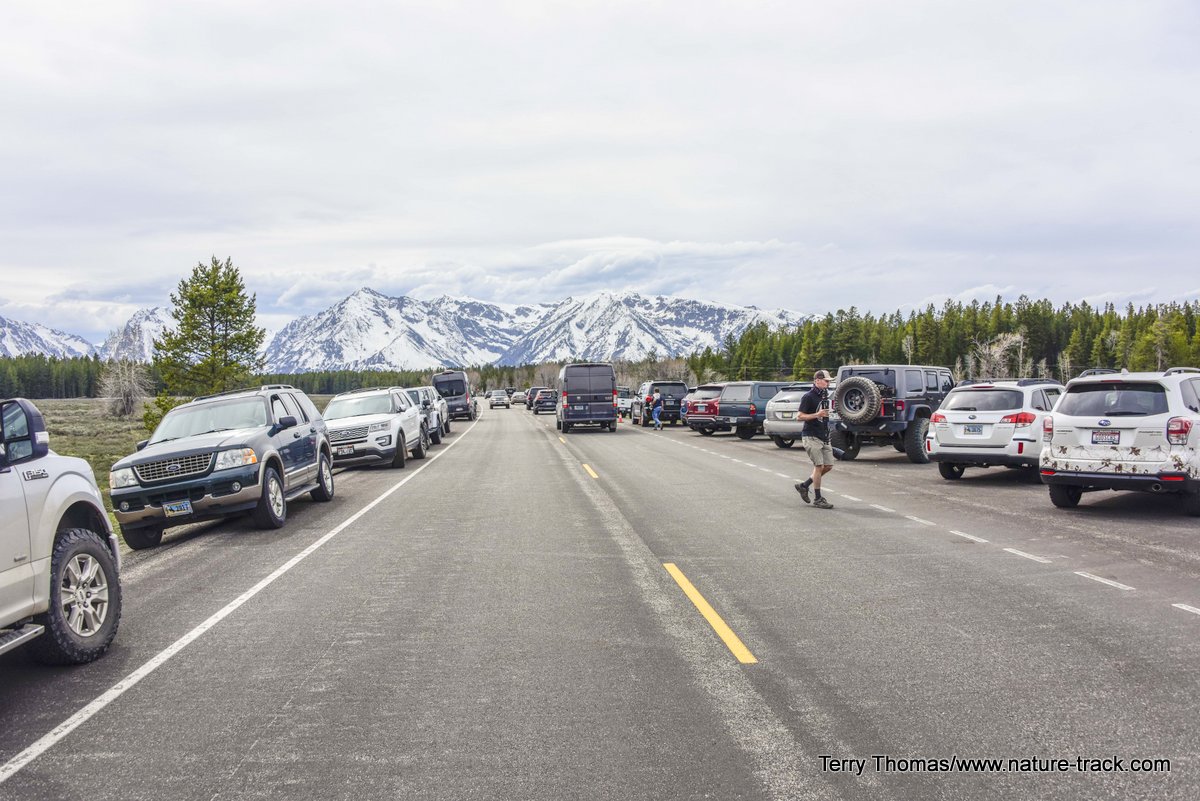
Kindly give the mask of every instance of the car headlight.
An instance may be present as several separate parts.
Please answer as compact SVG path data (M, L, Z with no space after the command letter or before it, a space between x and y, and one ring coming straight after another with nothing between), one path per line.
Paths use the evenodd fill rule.
M214 470L220 470L249 465L257 464L258 460L254 449L250 448L242 448L222 451L217 454L216 462Z
M386 422L380 422L369 425L368 433L372 433L380 431L389 431L392 423Z
M136 486L138 482L132 468L122 468L110 472L109 478L110 490L132 486Z

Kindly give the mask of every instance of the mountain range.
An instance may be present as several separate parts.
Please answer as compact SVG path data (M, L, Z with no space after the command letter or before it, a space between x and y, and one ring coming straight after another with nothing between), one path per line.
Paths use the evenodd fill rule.
M487 364L513 365L570 359L603 361L640 359L653 352L660 356L678 356L711 347L759 322L777 326L799 325L808 316L794 311L761 309L668 296L645 296L635 292L597 292L542 305L511 305L444 296L428 302L404 296L390 297L365 287L317 314L295 318L273 335L264 350L268 373L294 373L319 370L392 370ZM38 325L0 318L0 355L40 353L62 357L97 354L106 359L150 360L153 339L174 322L167 308L157 307L139 310L98 348L80 338Z

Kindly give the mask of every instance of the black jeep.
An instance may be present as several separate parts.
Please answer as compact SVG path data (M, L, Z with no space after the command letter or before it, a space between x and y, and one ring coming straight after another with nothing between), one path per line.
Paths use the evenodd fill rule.
M924 464L930 462L925 443L930 418L955 383L950 371L942 367L907 365L850 365L839 368L832 406L831 444L845 452L844 459L855 459L864 441L878 445L891 444L897 451L905 453L911 462Z

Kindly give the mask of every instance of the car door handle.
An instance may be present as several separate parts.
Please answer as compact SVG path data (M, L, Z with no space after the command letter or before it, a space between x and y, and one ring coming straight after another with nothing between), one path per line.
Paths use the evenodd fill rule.
M299 432L295 432L293 435L294 438L301 438L302 434Z
M309 432L309 433L316 434L317 432L318 431L314 428L316 427L310 427Z

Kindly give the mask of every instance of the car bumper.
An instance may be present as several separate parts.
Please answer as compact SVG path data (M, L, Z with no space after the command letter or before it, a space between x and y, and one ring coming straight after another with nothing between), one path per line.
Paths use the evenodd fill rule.
M769 436L780 436L786 438L798 438L802 436L805 423L804 421L785 421L773 420L767 419L763 425L764 433Z
M719 422L717 417L709 415L705 415L689 414L687 421L687 425L694 430L706 429L724 431L729 430L729 426L723 423Z
M882 421L878 423L866 425L852 425L842 422L836 424L837 430L863 438L878 437L887 437L905 431L909 424L907 421Z
M1120 474L1067 471L1043 468L1039 471L1043 484L1072 485L1087 489L1103 489L1195 494L1200 492L1200 481L1183 473L1171 472L1163 472L1155 474Z
M381 446L376 443L357 443L351 446L343 445L334 446L333 464L340 467L377 462L391 462L394 458L397 449L395 443L390 442L391 437L389 437L389 446ZM338 448L354 447L354 452L338 454Z
M958 447L938 444L935 439L929 438L927 442L927 452L931 461L984 467L993 466L1036 467L1040 464L1041 442L1030 440L1015 440L1003 448L980 448L976 446L964 446Z
M197 479L150 487L141 486L112 490L111 497L115 516L122 527L131 529L164 525L169 527L254 509L261 495L259 470L257 466L251 469L241 468L220 471ZM192 514L167 516L163 504L190 500ZM235 492L232 486L236 482L242 486Z

